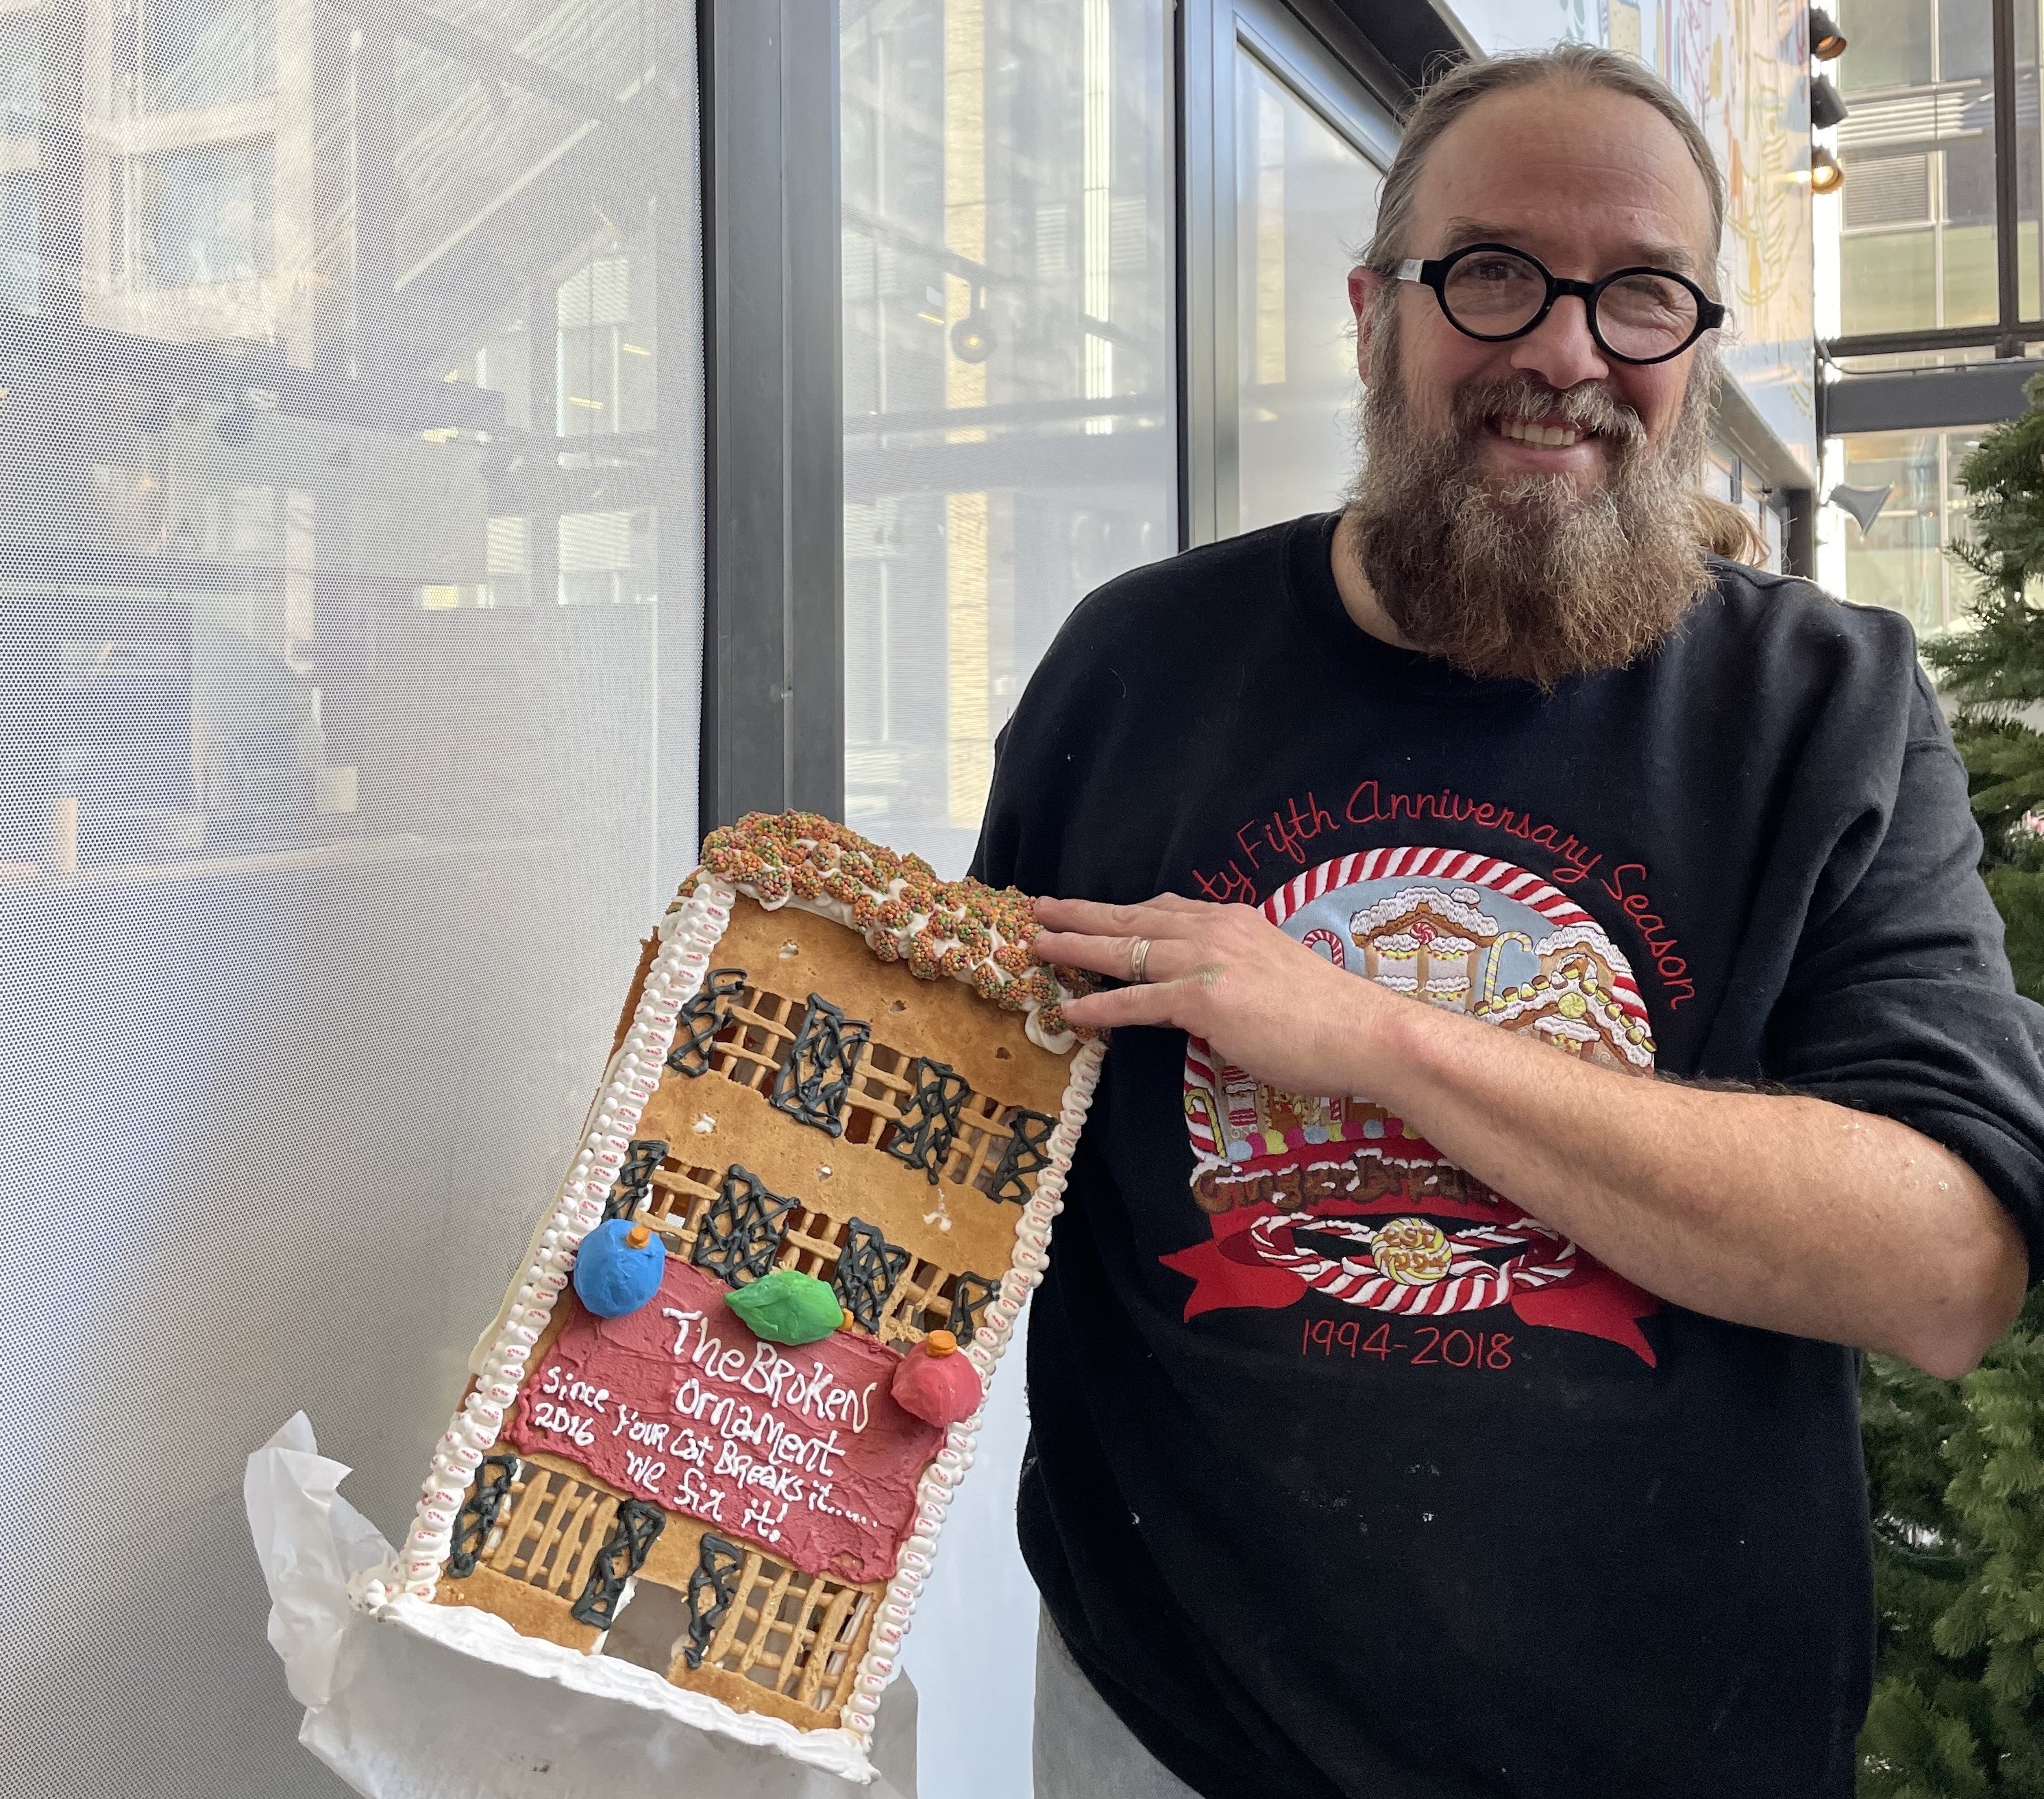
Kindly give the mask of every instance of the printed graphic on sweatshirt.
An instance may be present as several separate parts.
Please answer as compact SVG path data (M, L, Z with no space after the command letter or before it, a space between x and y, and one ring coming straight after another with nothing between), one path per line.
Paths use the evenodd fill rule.
M1184 1105L1196 1161L1193 1194L1212 1225L1213 1240L1162 1259L1195 1282L1184 1316L1231 1308L1287 1308L1315 1294L1356 1311L1338 1340L1385 1355L1386 1322L1448 1320L1489 1333L1497 1321L1583 1332L1625 1345L1651 1366L1655 1355L1638 1324L1659 1302L1451 1163L1384 1109L1363 1098L1307 1098L1265 1087L1192 1039L1187 1052ZM1650 1074L1655 1048L1631 966L1584 909L1548 882L1508 863L1467 851L1400 847L1343 856L1302 873L1263 904L1266 917L1341 969L1620 1072Z

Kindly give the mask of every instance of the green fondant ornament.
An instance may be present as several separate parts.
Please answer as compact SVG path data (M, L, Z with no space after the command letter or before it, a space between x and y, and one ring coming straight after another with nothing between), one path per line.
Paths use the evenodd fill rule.
M793 1268L781 1268L726 1294L726 1302L757 1336L786 1345L797 1346L818 1341L831 1335L843 1320L843 1307L832 1288L824 1282Z

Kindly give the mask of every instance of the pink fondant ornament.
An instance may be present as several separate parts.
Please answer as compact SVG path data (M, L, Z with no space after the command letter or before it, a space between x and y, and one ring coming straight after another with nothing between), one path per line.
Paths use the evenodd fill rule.
M905 1355L894 1372L889 1390L900 1408L928 1423L946 1427L964 1421L978 1410L983 1397L980 1376L970 1359L959 1353L955 1336L946 1330L931 1331L920 1346Z

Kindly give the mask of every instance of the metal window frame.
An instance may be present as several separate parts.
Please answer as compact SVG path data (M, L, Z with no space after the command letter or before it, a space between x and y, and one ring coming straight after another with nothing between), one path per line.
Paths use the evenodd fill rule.
M700 772L700 818L704 831L751 811L803 809L841 817L843 805L842 462L838 9L835 0L699 0L706 382L705 593Z
M1316 0L1182 0L1179 10L1179 291L1178 297L1180 544L1182 548L1234 535L1239 528L1235 131L1233 59L1239 43L1274 72L1327 127L1381 167L1389 162L1413 91L1411 82L1337 6Z
M1992 69L1991 87L1994 108L1995 215L1996 233L1996 319L1993 325L1838 336L1822 346L1831 359L1929 352L1992 347L1997 359L2020 359L2027 345L2044 341L2044 309L2026 318L2020 285L2019 229L2020 225L2015 0L1991 0Z

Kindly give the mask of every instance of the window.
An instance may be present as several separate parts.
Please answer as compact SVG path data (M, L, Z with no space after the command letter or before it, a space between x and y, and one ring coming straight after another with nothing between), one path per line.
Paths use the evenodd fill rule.
M1354 460L1354 410L1360 392L1346 276L1374 228L1381 171L1254 51L1238 42L1235 62L1239 525L1245 530L1335 504Z
M1173 213L1169 13L1160 0L1035 0L1025 7L977 0L845 0L841 10L844 464L846 817L854 828L926 856L947 876L963 871L989 787L994 740L1054 632L1079 598L1114 574L1176 549Z
M126 1396L100 1428L53 1410L0 1451L10 1513L0 1554L13 1590L36 1581L34 1551L132 1486L138 1432L176 1527L157 1539L153 1572L84 1582L44 1616L32 1651L0 1651L0 1682L34 1728L10 1732L5 1794L338 1791L294 1739L299 1720L262 1639L246 1530L235 1509L203 1500L259 1438L304 1405L328 1444L428 1445L446 1423L444 1382L502 1297L503 1256L447 1247L521 1244L602 1071L640 936L693 863L701 641L701 292L693 8L644 0L274 6L268 0L97 0L0 13L0 313L10 352L0 396L0 1192L21 1241L73 1240L81 1171L121 1148L118 1263L60 1255L0 1260L16 1378L49 1393ZM505 1578L540 1580L567 1611L609 1532L615 1503L536 1476L499 1514ZM387 1530L413 1504L422 1449L394 1446L360 1462L347 1491ZM137 1341L181 1370L143 1402L127 1373ZM543 1501L559 1523L548 1572L520 1534Z
M134 259L130 274L136 286L159 288L183 287L253 279L270 271L273 259L271 148L267 142L203 145L136 159L128 167Z
M1968 574L1947 552L1964 532L1968 500L1956 482L1958 467L1980 439L1978 431L1873 433L1835 440L1827 446L1827 466L1847 486L1891 490L1870 530L1827 508L1830 541L1821 552L1824 584L1854 603L1881 605L1904 613L1923 638L1950 629L1968 598Z
M1361 393L1346 277L1374 229L1378 189L1397 139L1393 119L1356 71L1371 54L1332 10L1295 13L1274 0L1201 0L1186 10L1188 140L1187 344L1189 538L1202 542L1335 505L1355 469L1357 409Z
M1839 131L1839 155L1846 172L1840 257L1842 329L1846 336L1994 324L1999 315L1994 185L1994 117L1989 0L1845 0L1836 12L1850 48L1835 67L1851 110Z
M141 0L135 25L138 50L136 85L137 111L152 113L216 106L271 93L275 81L271 0Z

